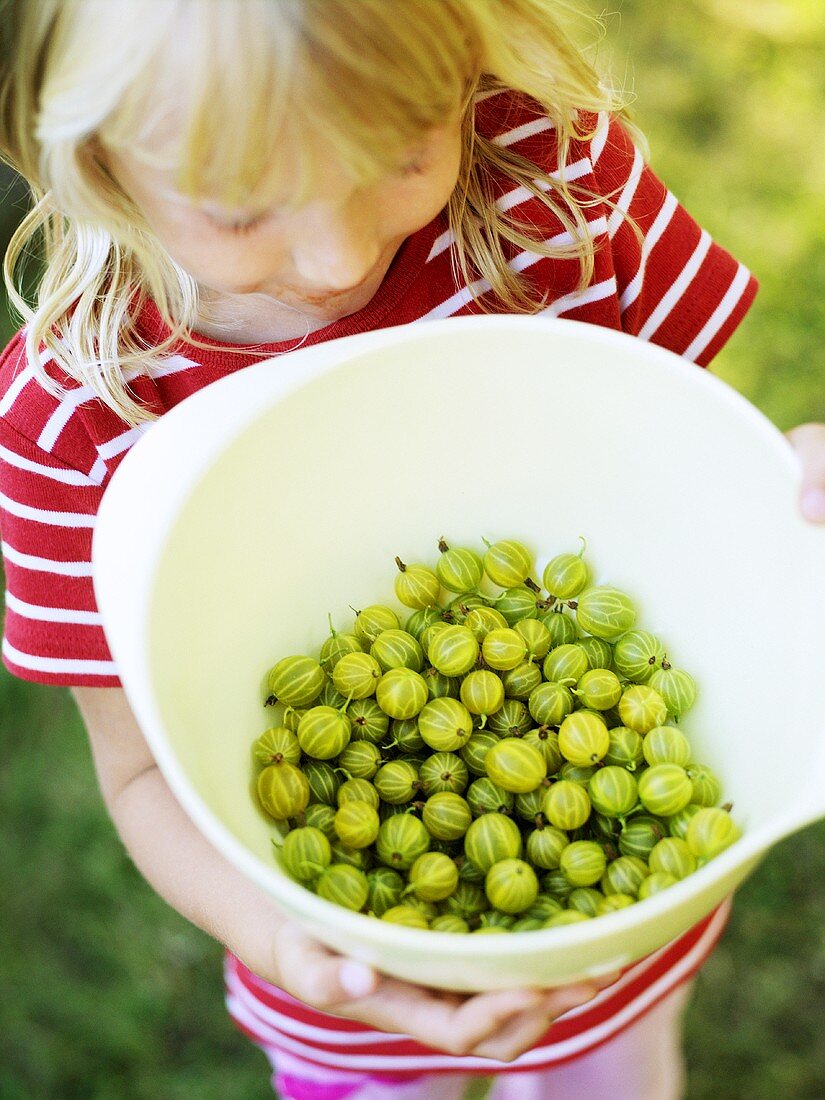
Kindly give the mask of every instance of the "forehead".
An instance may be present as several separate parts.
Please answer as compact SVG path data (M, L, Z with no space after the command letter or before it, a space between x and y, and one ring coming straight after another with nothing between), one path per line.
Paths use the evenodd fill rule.
M365 181L386 171L448 119L458 114L468 86L470 62L466 45L435 58L413 36L402 40L388 33L380 45L374 33L358 39L358 19L381 13L386 25L387 1L346 4L349 20L334 22L344 6L339 0L324 0L328 20L318 19L321 5L308 3L210 0L208 4L179 3L177 19L99 132L104 146L127 151L147 167L173 173L176 188L189 195L208 195L233 205L258 192L302 197L316 190L332 171ZM242 11L255 18L239 19Z
M353 188L353 179L328 153L328 170L317 177L301 192L290 184L295 174L289 170L293 162L290 150L284 150L276 172L264 177L259 186L229 199L224 190L209 191L204 185L194 189L184 187L175 163L168 164L149 153L132 150L120 150L115 155L113 166L116 176L139 203L154 200L189 210L198 208L218 214L231 212L238 216L251 217L278 209L282 214L299 209L307 202L337 202ZM419 163L421 171L415 176L418 189L427 186L427 181L440 173L447 162L451 164L457 159L460 133L457 124L435 128L421 135L392 167L391 180L412 160ZM286 182L276 185L278 179Z

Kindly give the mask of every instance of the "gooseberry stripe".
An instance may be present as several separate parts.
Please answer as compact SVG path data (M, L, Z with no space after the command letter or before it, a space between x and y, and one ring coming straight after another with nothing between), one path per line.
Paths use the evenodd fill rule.
M364 1072L410 1074L440 1070L482 1071L503 1070L500 1062L471 1056L455 1057L421 1045L407 1036L377 1032L364 1025L314 1010L251 974L237 959L227 954L225 969L228 1009L237 1027L258 1044L275 1052L282 1049L311 1063ZM697 971L716 943L729 917L729 900L683 936L627 970L620 979L587 1004L566 1012L536 1045L504 1068L505 1073L539 1069L562 1063L596 1048L633 1023Z

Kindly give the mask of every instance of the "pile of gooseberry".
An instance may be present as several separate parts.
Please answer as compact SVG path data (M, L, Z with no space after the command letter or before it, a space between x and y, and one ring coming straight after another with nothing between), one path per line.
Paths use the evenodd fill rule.
M498 933L536 930L582 921L632 905L675 884L733 843L740 836L713 770L696 760L679 722L695 701L697 689L691 674L670 664L662 640L638 626L631 597L614 587L594 584L583 552L557 554L543 569L541 587L533 578L533 554L512 538L486 544L486 552L446 544L442 537L435 566L396 561L395 596L408 615L381 603L357 611L351 631L331 630L316 656L285 656L269 671L267 705L276 720L253 744L259 805L277 823L276 856L290 877L331 902L397 924L446 932Z

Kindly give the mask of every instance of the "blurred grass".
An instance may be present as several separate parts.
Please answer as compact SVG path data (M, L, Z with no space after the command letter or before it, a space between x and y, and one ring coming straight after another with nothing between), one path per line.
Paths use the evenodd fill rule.
M100 799L82 726L67 692L20 683L0 671L0 801L6 826L0 852L0 879L5 885L0 906L0 1095L6 1100L241 1100L270 1097L267 1062L227 1022L221 1002L220 949L162 903L140 878L113 832ZM825 192L825 146L816 136L825 131L822 0L685 0L677 5L625 0L600 50L601 60L637 92L634 114L651 140L653 166L703 225L757 274L763 287L751 315L713 367L784 429L806 419L825 419ZM780 844L741 891L725 938L703 971L687 1020L688 1100L823 1100L825 1092L825 823ZM0 199L0 234L5 238L21 212L19 191ZM0 338L4 343L17 324L0 308Z

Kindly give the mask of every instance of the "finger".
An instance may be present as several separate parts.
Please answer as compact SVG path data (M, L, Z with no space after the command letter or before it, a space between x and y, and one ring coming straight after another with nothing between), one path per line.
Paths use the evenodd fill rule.
M469 1052L472 1056L487 1058L506 1063L512 1062L523 1053L534 1047L551 1025L552 1019L547 1013L534 1011L520 1014L512 1018L494 1035L480 1043Z
M545 997L545 1002L539 1009L524 1012L511 1018L493 1035L474 1048L471 1053L475 1056L487 1057L506 1062L510 1062L529 1049L547 1032L553 1021L571 1009L590 1000L599 992L594 984L569 986L553 992Z
M622 975L622 970L617 970L612 972L595 977L588 977L586 982L580 983L583 985L592 985L601 990L615 983Z
M470 997L422 988L384 977L374 994L347 1005L338 1006L348 1015L386 1031L409 1035L425 1045L456 1055L466 1054L475 1045L504 1025L510 1017L529 1009L534 1010L542 1004L543 993L533 990L511 990Z
M526 1011L536 1012L543 1004L546 994L536 989L521 989L483 994L472 997L457 1009L455 1026L462 1039L465 1051L472 1050L488 1038L496 1034L515 1016Z
M812 522L825 524L825 424L810 423L801 425L788 432L788 438L799 456L802 464L802 482L800 490L800 506L803 516Z
M377 988L380 978L374 970L361 962L338 955L304 933L292 922L284 922L276 931L275 948L281 983L288 992L306 1003L319 1008L329 1007L345 1000L350 1001L369 995Z

